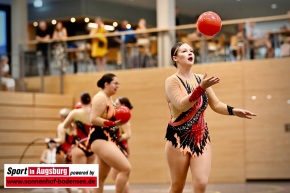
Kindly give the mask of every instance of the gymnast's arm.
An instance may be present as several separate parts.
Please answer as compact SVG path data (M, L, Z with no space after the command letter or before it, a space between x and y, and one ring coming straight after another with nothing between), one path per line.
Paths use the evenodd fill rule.
M180 87L179 80L172 77L170 77L166 79L165 84L165 89L168 100L172 103L173 106L179 110L179 111L184 112L191 108L195 102L196 101L190 102L189 98L190 100L191 95L183 94L181 89Z
M75 116L77 109L75 109L71 111L63 122L63 125L64 129L69 129L71 128L75 118Z
M227 115L234 115L243 118L251 119L252 116L256 116L256 114L244 109L236 108L231 107L224 103L220 101L219 100L212 89L210 88L208 88L207 91L206 90L209 100L209 104L210 106L213 110L214 111L220 114Z
M131 124L129 120L128 122L122 125L122 129L124 133L122 134L119 140L120 141L127 140L131 138Z
M217 113L224 115L229 115L228 108L227 110L227 105L219 100L215 94L212 88L210 86L206 91L208 97L209 105L213 111L215 111Z
M90 120L91 124L103 127L111 126L115 126L117 124L113 121L111 121L104 118L102 118L102 116L107 109L107 101L106 96L99 94L98 94L94 96L92 100L92 106L90 116Z
M63 144L65 141L65 130L63 124L64 123L60 123L57 128L57 138L54 138L54 141L60 144Z

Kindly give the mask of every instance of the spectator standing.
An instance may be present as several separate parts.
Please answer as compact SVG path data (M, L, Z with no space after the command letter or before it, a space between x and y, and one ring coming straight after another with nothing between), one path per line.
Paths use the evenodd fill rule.
M67 37L67 29L63 26L62 22L58 22L55 27L54 31L53 32L53 40L58 41L62 41L66 39Z
M241 24L238 24L238 28L236 36L237 38L237 42L236 46L237 50L237 60L241 60L245 59L246 55L246 44L247 42L246 37L246 33L245 28L243 23L239 23Z
M42 69L44 74L49 74L49 70L48 55L48 45L49 41L51 38L51 36L46 23L45 21L40 21L39 24L39 26L36 33L36 40L38 41L37 48L37 53L36 53L38 58L42 58L44 62L44 69Z
M149 34L146 32L142 33L138 33L137 36L137 43L139 52L138 67L144 67L151 66L150 61L150 55L151 57L150 48L150 43ZM147 30L146 23L146 19L142 18L141 18L138 23L136 30L138 32L146 31Z
M267 52L266 57L269 58L273 57L273 47L271 42L270 37L266 36L263 35L260 30L256 27L256 23L254 22L249 22L248 24L247 22L246 33L246 38L248 39L249 45L250 55L250 59L255 59L255 49L263 47L266 47Z
M121 45L120 50L121 48L121 52L122 62L124 66L128 68L132 68L133 66L132 62L133 48L132 50L133 45L131 44L135 44L137 41L136 34L132 33L134 34L127 34L115 37L115 41L119 43ZM128 21L127 20L123 20L120 27L117 31L120 32L134 31L133 30L129 25Z
M108 41L106 36L103 36L106 32L103 21L98 17L96 20L97 28L93 28L90 33L91 36L97 35L101 35L97 37L94 37L92 40L92 46L91 54L96 60L97 70L99 71L103 71L107 70L107 61L108 45Z
M58 22L55 27L53 33L52 39L56 42L54 46L54 52L56 67L58 67L62 68L63 72L66 71L67 63L67 55L65 51L66 47L66 43L65 41L67 37L67 31L65 27L63 26L62 22ZM76 74L77 66L78 65L74 65L74 70Z

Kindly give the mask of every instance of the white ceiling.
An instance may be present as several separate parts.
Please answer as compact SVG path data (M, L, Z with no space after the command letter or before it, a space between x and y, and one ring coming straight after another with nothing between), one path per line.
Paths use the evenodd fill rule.
M246 18L279 15L286 14L289 9L290 11L290 0L176 0L176 6L179 7L180 14L189 16L194 17L200 14L205 11L213 11L219 14L223 20ZM134 7L134 6L154 10L156 9L156 0L93 0L97 3L102 1L111 2L115 4L123 4ZM0 0L0 4L10 4L10 0ZM277 8L272 10L271 6L272 4L276 4ZM43 2L48 1L63 1L61 0L43 0ZM31 4L34 0L26 0Z

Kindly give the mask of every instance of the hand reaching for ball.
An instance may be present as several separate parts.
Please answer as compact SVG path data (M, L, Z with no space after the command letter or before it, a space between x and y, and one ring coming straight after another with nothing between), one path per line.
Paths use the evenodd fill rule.
M212 77L214 76L207 78L207 74L205 74L201 81L200 85L202 89L206 90L207 88L218 83L219 83L220 79L217 77Z

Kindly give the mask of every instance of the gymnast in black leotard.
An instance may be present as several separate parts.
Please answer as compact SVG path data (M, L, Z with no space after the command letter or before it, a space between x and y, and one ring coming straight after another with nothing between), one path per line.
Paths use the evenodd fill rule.
M204 115L207 105L209 105L214 112L225 115L233 115L244 118L250 118L256 114L246 110L229 106L219 100L211 87L218 84L220 80L218 77L196 74L192 72L191 68L194 63L194 54L191 46L183 42L178 42L171 48L171 57L177 69L175 73L166 78L165 85L166 98L171 116L167 128L165 137L166 139L165 151L171 177L171 185L169 191L170 193L177 192L182 192L186 181L188 170L191 171L193 187L194 193L205 193L211 166L211 148L208 127Z
M91 149L86 146L87 137L88 137L90 130L90 122L89 118L91 109L91 98L89 93L83 93L80 98L82 103L81 108L72 110L64 121L63 125L65 128L74 123L76 131L75 142L75 146L71 149L72 155L72 163L75 164L93 164L95 160L95 155L91 150ZM90 190L86 188L87 189L83 189L83 193L88 193L91 191Z
M131 166L128 160L124 154L120 151L116 143L118 139L119 132L118 125L120 125L120 121L116 120L114 116L115 110L111 97L117 92L119 86L119 82L117 77L113 74L109 73L104 74L97 84L102 90L95 95L92 100L92 108L90 116L90 120L92 125L91 131L88 142L93 152L97 155L96 160L99 165L99 189L93 190L97 192L103 192L104 182L111 168L112 167L118 171L115 183L117 193L123 193L124 190L128 181L131 168Z
M128 143L128 141L131 137L131 124L130 120L123 125L119 126L119 136L117 144L122 153L128 158L130 153ZM133 108L130 101L127 97L120 97L116 99L115 102L116 107L118 107L122 105L128 107L130 110L130 112ZM116 171L113 167L111 172L113 180L116 180L116 176L118 175L118 171ZM128 182L124 191L122 192L125 193L129 193L129 182Z

